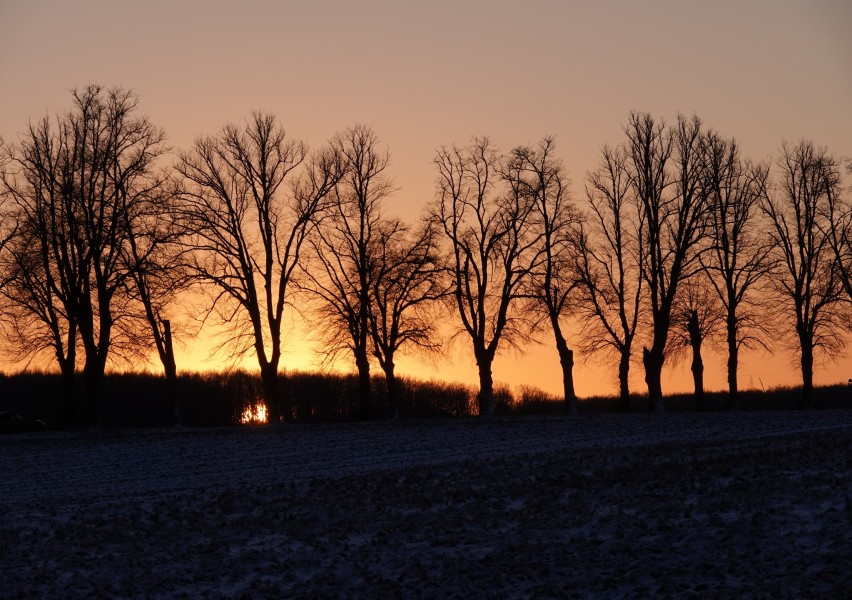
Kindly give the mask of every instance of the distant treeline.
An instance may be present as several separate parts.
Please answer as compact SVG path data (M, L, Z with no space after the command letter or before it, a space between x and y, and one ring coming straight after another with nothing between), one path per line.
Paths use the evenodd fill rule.
M227 372L182 373L178 377L181 423L190 427L233 426L240 424L244 413L262 402L261 380L256 374L238 370ZM281 404L288 412L286 421L299 423L353 421L362 418L358 401L358 375L315 372L293 372L286 376L289 398L281 398ZM170 426L174 421L163 376L146 373L107 373L104 382L104 427L110 428ZM468 417L477 416L476 387L456 383L403 378L399 381L400 389L399 417L408 419ZM49 429L60 428L63 421L62 380L59 374L43 372L23 372L10 375L0 374L0 410L18 411L45 421ZM522 386L513 392L508 386L497 384L495 388L495 415L532 415L565 414L562 398L531 386ZM743 410L786 410L799 408L800 388L790 387L767 390L743 390ZM815 407L820 408L852 408L852 386L836 385L815 388ZM580 413L612 413L624 409L619 398L598 396L579 400ZM384 378L376 376L372 381L376 410L374 418L388 418L394 415L387 398ZM693 394L671 394L666 399L668 409L675 412L694 411L699 407ZM706 410L722 410L727 406L726 392L709 392L704 400ZM633 410L647 410L649 401L647 395L635 395L630 398ZM83 377L78 377L77 386L84 386Z

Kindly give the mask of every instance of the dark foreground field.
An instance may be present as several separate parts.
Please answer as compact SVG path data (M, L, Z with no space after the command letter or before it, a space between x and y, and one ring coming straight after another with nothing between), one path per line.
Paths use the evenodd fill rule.
M0 438L0 597L31 597L247 598L266 597L513 597L548 598L702 597L843 598L852 584L852 411L784 412L590 416L291 426L275 429L248 428L33 434Z

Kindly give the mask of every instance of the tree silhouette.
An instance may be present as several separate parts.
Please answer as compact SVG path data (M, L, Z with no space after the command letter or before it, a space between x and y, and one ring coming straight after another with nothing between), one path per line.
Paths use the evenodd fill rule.
M26 225L19 230L20 234L12 238L2 258L2 267L4 274L2 318L4 336L9 342L5 349L7 354L12 360L23 364L25 368L45 357L55 357L61 376L61 426L71 425L77 417L74 401L74 378L77 360L78 341L76 320L67 313L61 299L53 291L55 272L45 269L42 252L32 252L35 239L39 241L38 232Z
M693 378L693 386L697 409L701 411L706 410L704 383L704 363L702 353L703 341L714 335L720 324L724 319L725 313L715 292L702 272L684 281L672 311L672 333L666 353L675 361L689 353L690 359L690 368Z
M67 309L72 306L70 299L76 292L57 259L64 250L59 242L63 237L61 229L67 221L64 215L66 204L58 200L60 175L56 153L49 150L53 142L49 122L45 119L35 125L31 124L19 155L13 148L6 148L7 162L16 165L18 169L2 171L4 210L17 222L13 234L7 240L2 258L3 285L0 289L4 299L3 312L4 335L10 342L6 349L13 360L28 365L42 355L51 355L56 358L62 378L63 426L72 423L76 417L73 394L78 336L76 318Z
M395 375L395 355L404 347L413 347L431 353L442 347L437 339L435 307L437 302L447 296L446 272L439 267L434 229L429 223L416 232L399 220L382 220L378 225L372 261L370 327L373 345L373 352L385 374L388 400L394 417L399 415L398 393Z
M522 287L535 263L539 241L531 228L535 215L535 206L529 195L500 189L500 157L488 138L475 138L468 147L439 148L434 160L438 173L437 196L431 211L432 219L449 244L448 268L452 278L452 297L464 331L470 339L479 374L479 415L493 414L493 386L492 365L501 341L516 346L528 339L530 316L511 311L513 302L522 296Z
M725 140L715 132L709 132L705 138L705 185L708 196L710 218L708 224L709 250L701 259L712 287L722 305L725 315L725 345L727 352L727 377L729 393L728 408L739 408L738 380L737 375L740 350L767 346L765 341L769 334L763 312L767 309L760 287L775 266L765 237L760 228L763 223L759 209L761 199L765 194L768 177L768 165L754 165L741 159L738 144L733 140Z
M651 348L643 348L643 362L650 400L655 412L665 411L661 383L661 376L671 321L671 313L680 283L698 271L698 246L705 229L707 206L703 182L702 140L701 121L696 115L691 118L679 116L675 125L668 129L648 114L632 113L625 130L628 138L626 149L634 194L638 201L642 226L641 243L645 245L647 259L642 272L648 288L652 326Z
M639 240L642 228L641 213L631 201L632 186L624 147L612 148L605 145L601 152L600 167L587 175L586 196L591 214L584 222L576 239L576 268L581 284L578 305L583 324L580 346L587 355L614 353L618 358L619 397L622 410L630 410L629 375L632 347L642 312L643 274L647 249Z
M574 239L578 215L572 204L568 188L569 183L563 163L555 155L555 139L547 136L536 146L524 146L513 149L507 158L502 175L517 196L528 195L536 211L530 220L539 241L539 256L530 272L529 295L533 300L532 309L542 310L551 326L562 370L564 402L568 413L577 414L577 402L573 380L574 352L568 346L562 322L571 307L571 297L579 282L574 272Z
M393 189L386 172L390 159L389 151L380 149L378 136L369 127L357 125L335 136L332 145L344 168L344 175L334 187L328 211L319 216L319 222L311 242L313 250L310 268L306 272L309 290L318 300L317 313L323 348L330 359L347 350L352 352L358 373L359 389L359 404L362 418L373 417L370 374L371 332L370 318L372 291L376 274L375 265L382 201Z
M300 263L302 246L314 222L313 218L321 210L342 173L338 157L330 150L321 150L310 157L303 142L289 139L272 114L255 112L242 128L227 124L217 135L197 138L191 151L181 153L175 169L184 179L179 216L192 234L188 243L192 250L190 269L211 295L206 317L214 315L227 327L226 345L237 356L253 351L259 363L263 392L270 422L278 422L282 412L279 402L279 366L282 350L282 322L294 272Z
M162 185L152 189L141 210L135 227L127 233L127 247L125 253L126 268L133 284L127 287L131 297L139 303L158 356L163 367L167 385L167 394L175 426L181 422L177 384L177 369L172 336L172 321L168 316L180 297L193 283L192 273L186 261L188 252L184 241L189 234L181 217L177 199L179 195L173 185Z
M844 346L843 330L848 326L848 314L840 301L844 292L837 260L831 246L830 198L839 193L840 175L837 161L824 149L815 147L811 141L804 140L792 146L783 144L778 162L781 181L777 193L765 196L762 207L769 220L772 253L781 265L773 278L774 289L788 311L793 314L795 338L799 349L803 385L801 407L812 407L813 375L815 352L821 350L835 356Z
M34 351L50 347L59 361L68 392L74 369L77 338L85 352L84 377L86 386L87 422L95 424L101 420L100 401L104 370L110 357L140 352L139 335L127 292L129 276L125 259L129 234L136 228L147 196L162 183L154 171L155 161L165 152L164 134L145 117L136 116L138 99L134 92L120 88L106 90L95 84L72 92L73 108L57 119L55 130L47 118L31 126L9 158L14 166L13 172L4 174L4 188L16 206L21 237L12 259L15 283L7 296L15 307L18 320L15 330L22 341L32 341Z

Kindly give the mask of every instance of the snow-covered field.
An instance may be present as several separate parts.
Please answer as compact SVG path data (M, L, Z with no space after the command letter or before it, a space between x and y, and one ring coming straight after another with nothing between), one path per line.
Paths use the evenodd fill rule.
M615 415L292 426L288 427L30 434L0 437L0 598L89 598L297 598L301 597L416 598L562 598L699 597L844 598L852 586L852 410L664 415Z

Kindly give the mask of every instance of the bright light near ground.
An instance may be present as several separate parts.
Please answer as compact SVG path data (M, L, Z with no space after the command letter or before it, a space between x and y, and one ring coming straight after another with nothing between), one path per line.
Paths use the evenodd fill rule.
M256 404L245 408L242 414L241 423L250 425L263 424L267 423L267 408L264 403L260 402Z

